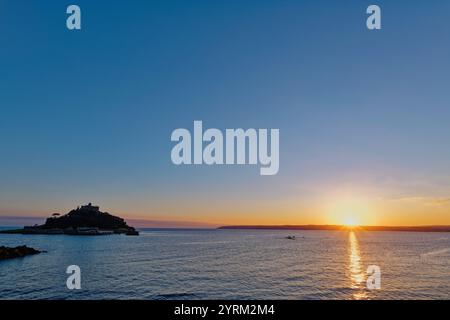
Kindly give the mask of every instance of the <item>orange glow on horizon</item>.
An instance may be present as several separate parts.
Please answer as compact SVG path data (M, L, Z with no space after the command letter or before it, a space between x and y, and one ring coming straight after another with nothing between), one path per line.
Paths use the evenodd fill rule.
M172 222L176 225L187 223L194 225L216 226L229 225L338 225L348 228L355 228L359 226L421 226L450 225L450 199L443 197L417 197L387 198L368 192L364 195L353 192L329 194L306 200L299 196L282 199L251 199L247 198L231 199L226 197L214 199L214 207L210 201L206 203L195 199L153 200L139 202L124 198L116 202L109 199L96 199L95 203L100 205L102 210L121 217L127 220L138 220L150 222L164 222L168 224ZM61 202L50 205L43 203L24 203L6 208L0 208L0 219L7 217L25 218L29 217L45 219L55 212L64 214L74 208L77 204Z

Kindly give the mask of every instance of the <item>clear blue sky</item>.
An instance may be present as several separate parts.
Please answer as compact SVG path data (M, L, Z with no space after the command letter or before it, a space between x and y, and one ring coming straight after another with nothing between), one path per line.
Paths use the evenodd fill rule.
M274 208L274 213L284 209L293 214L295 205L312 207L337 190L363 190L376 199L423 198L444 199L450 195L450 58L450 1L113 1L0 1L0 215L40 215L58 211L63 212L84 202L92 201L115 213L142 218L204 220L218 209L235 204L231 216L262 208ZM171 131L180 127L191 128L194 120L203 120L205 127L228 128L280 128L280 170L277 176L260 177L258 167L176 167L170 162ZM73 2L82 8L82 30L74 32L65 28L66 7ZM381 5L383 30L367 31L365 24L367 6L374 3Z

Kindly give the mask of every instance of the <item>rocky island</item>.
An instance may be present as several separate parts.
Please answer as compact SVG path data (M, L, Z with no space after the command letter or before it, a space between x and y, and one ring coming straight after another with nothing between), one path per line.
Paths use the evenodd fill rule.
M20 246L13 248L8 247L0 246L0 260L12 259L14 258L23 257L29 255L33 255L41 253L43 251L36 250L36 249L25 246Z
M15 234L38 234L53 235L57 234L78 235L104 235L115 234L138 235L140 234L135 228L128 226L124 219L110 214L106 212L101 212L98 206L94 206L91 203L77 208L64 215L57 213L46 219L45 224L25 227L22 229L0 231L0 233Z

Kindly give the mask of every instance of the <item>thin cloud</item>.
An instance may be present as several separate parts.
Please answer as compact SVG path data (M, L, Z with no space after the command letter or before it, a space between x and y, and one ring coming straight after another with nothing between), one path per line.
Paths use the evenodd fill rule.
M400 198L392 199L392 201L399 202L418 203L429 206L443 206L450 205L450 198L446 197L424 197L416 196L414 197L404 197Z

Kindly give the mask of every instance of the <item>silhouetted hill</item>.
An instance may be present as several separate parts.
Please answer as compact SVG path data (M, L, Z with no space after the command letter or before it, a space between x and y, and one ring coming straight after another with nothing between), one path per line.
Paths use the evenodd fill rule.
M122 228L126 229L130 228L126 223L124 219L110 214L106 212L96 211L80 208L71 211L65 215L58 217L51 217L47 218L45 224L39 227L46 229L53 228L59 228L64 229L69 228L92 227L107 230L118 229Z
M102 235L116 233L123 233L129 235L138 235L138 232L132 227L127 225L124 219L110 214L106 212L101 212L97 206L92 206L90 203L87 205L79 207L62 216L57 213L46 219L46 224L27 227L17 230L11 230L1 231L0 233L39 234L60 234L83 235Z

